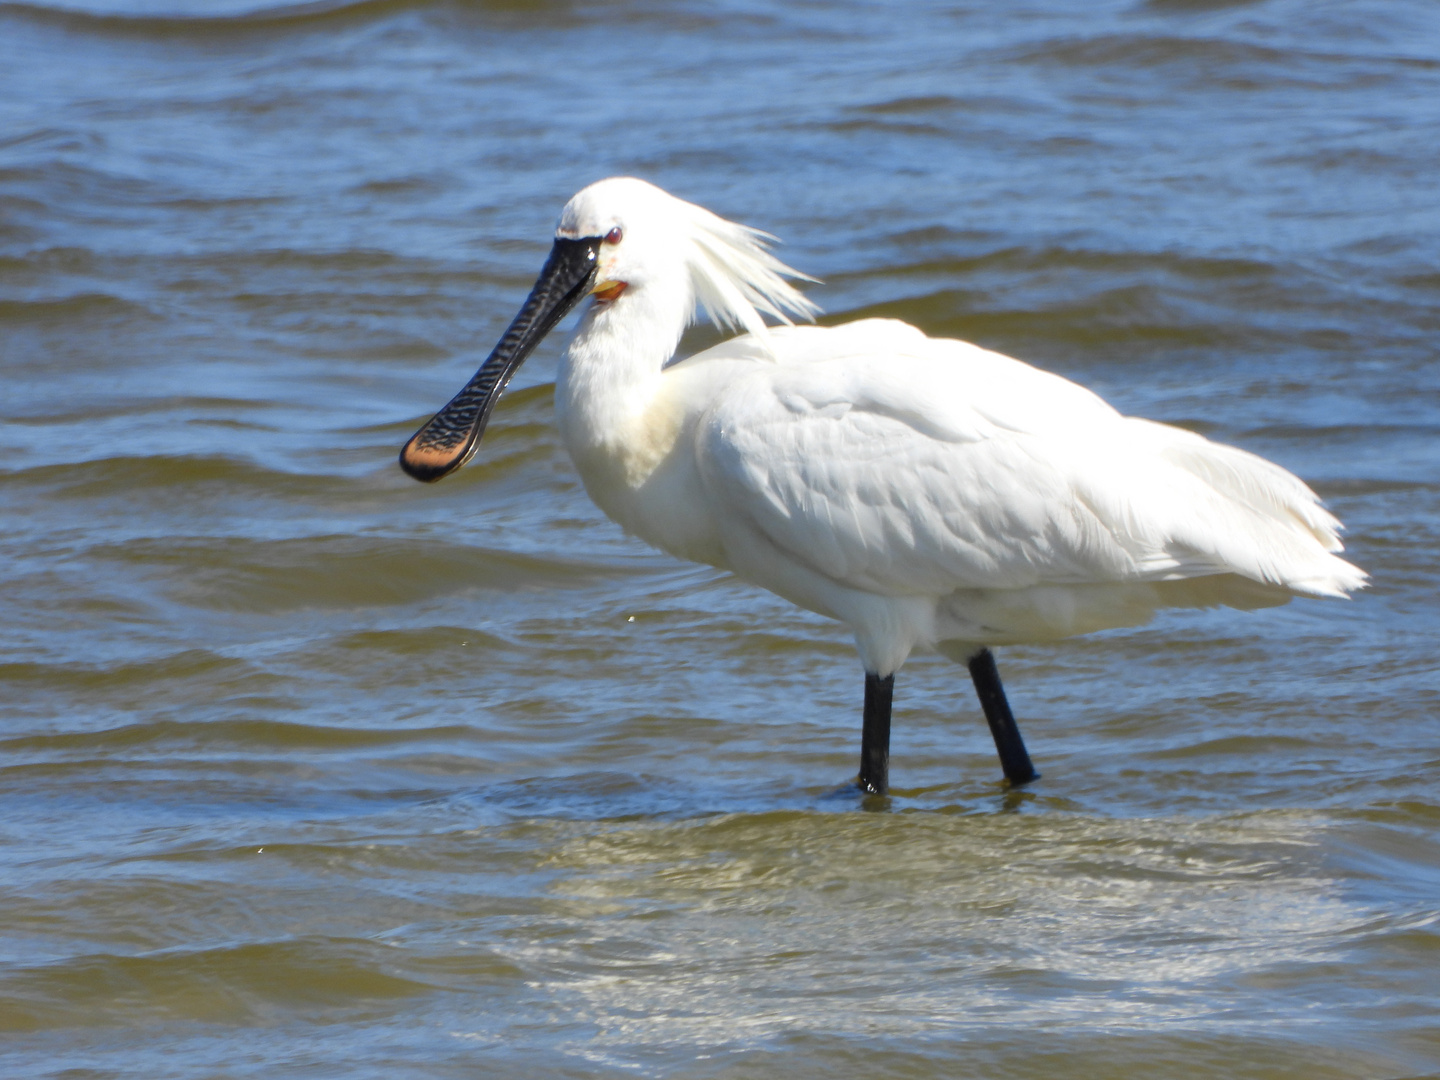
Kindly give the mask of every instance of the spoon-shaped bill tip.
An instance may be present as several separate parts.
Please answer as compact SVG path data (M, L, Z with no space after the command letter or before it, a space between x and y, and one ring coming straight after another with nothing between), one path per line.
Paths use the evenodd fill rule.
M403 471L416 480L429 483L437 481L464 464L473 453L478 444L478 438L472 439L461 438L446 444L434 438L432 431L434 424L433 420L406 442L400 453L399 462Z

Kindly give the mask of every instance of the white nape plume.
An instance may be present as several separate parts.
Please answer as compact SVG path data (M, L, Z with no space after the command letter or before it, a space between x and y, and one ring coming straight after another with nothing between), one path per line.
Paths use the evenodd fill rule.
M683 203L690 223L692 255L687 259L695 298L709 320L722 330L742 329L765 341L768 336L763 314L789 325L793 316L811 322L822 309L787 281L786 277L813 282L818 280L786 266L768 250L775 237L761 231L727 221L696 205Z

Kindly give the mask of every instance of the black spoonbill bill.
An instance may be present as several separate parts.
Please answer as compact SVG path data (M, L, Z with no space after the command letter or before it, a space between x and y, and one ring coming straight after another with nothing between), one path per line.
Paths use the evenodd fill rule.
M473 456L500 391L537 343L577 304L590 299L561 362L554 399L559 432L591 498L622 528L674 556L715 566L851 628L865 673L859 787L878 794L887 791L890 714L894 676L915 647L928 647L968 665L1009 782L1021 785L1036 775L1005 697L990 646L1041 642L1148 621L1158 608L1228 606L1246 610L1283 603L1295 596L1342 596L1364 585L1366 574L1340 557L1339 523L1300 479L1260 457L1167 425L1122 415L1089 390L1011 358L962 341L933 339L899 320L867 319L833 327L791 325L819 310L784 278L802 278L768 252L765 234L725 220L637 178L611 178L582 189L562 210L551 254L521 311L471 381L403 447L399 463L416 480L437 481ZM740 335L683 360L674 351L698 309Z

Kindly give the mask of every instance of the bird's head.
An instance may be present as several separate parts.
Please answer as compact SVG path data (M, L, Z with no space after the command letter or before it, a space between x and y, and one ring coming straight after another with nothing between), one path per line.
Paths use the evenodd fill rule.
M677 239L685 235L682 216L676 211L684 204L653 185L634 178L613 178L592 184L571 198L563 209L556 227L556 242L591 240L597 244L596 273L590 289L597 305L605 306L619 299L627 290L664 292L682 295L688 284L684 268L683 243Z
M788 324L794 315L809 319L819 309L784 279L788 277L809 279L778 261L767 249L773 238L763 232L724 220L708 210L675 197L652 184L636 178L622 177L601 180L577 193L563 209L556 230L557 240L598 239L596 275L591 289L598 305L609 305L627 294L653 293L645 307L671 310L680 316L682 327L692 321L698 306L718 327L765 334L765 314Z
M722 329L739 328L764 337L766 314L788 324L792 315L810 319L819 309L785 279L805 277L781 263L768 250L769 235L728 221L637 178L612 178L592 184L575 195L562 210L550 256L523 307L489 357L466 386L407 443L400 453L401 468L415 479L434 482L458 468L473 455L501 390L531 351L567 313L588 296L614 319L668 317L675 325L675 339L700 308Z

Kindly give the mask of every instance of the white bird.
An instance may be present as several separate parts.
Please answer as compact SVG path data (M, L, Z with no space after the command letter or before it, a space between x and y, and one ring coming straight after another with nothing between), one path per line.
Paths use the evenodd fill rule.
M1160 608L1228 606L1246 610L1283 603L1295 596L1341 596L1364 585L1366 574L1340 557L1339 523L1300 479L1258 456L1167 425L1122 415L1089 390L1011 358L962 341L933 339L899 320L868 319L834 327L794 326L790 317L811 318L819 309L784 278L804 278L768 252L766 234L732 223L636 178L611 178L584 188L564 206L551 255L521 312L470 383L405 445L400 465L417 480L435 481L470 459L503 385L538 342L580 301L592 297L563 356L554 396L559 432L591 498L624 530L675 556L721 568L851 628L866 676L859 786L877 794L887 790L890 707L894 675L915 648L929 648L968 664L1011 784L1036 776L1009 709L989 648L1143 624ZM697 355L676 360L676 347L699 307L719 326L745 332Z

